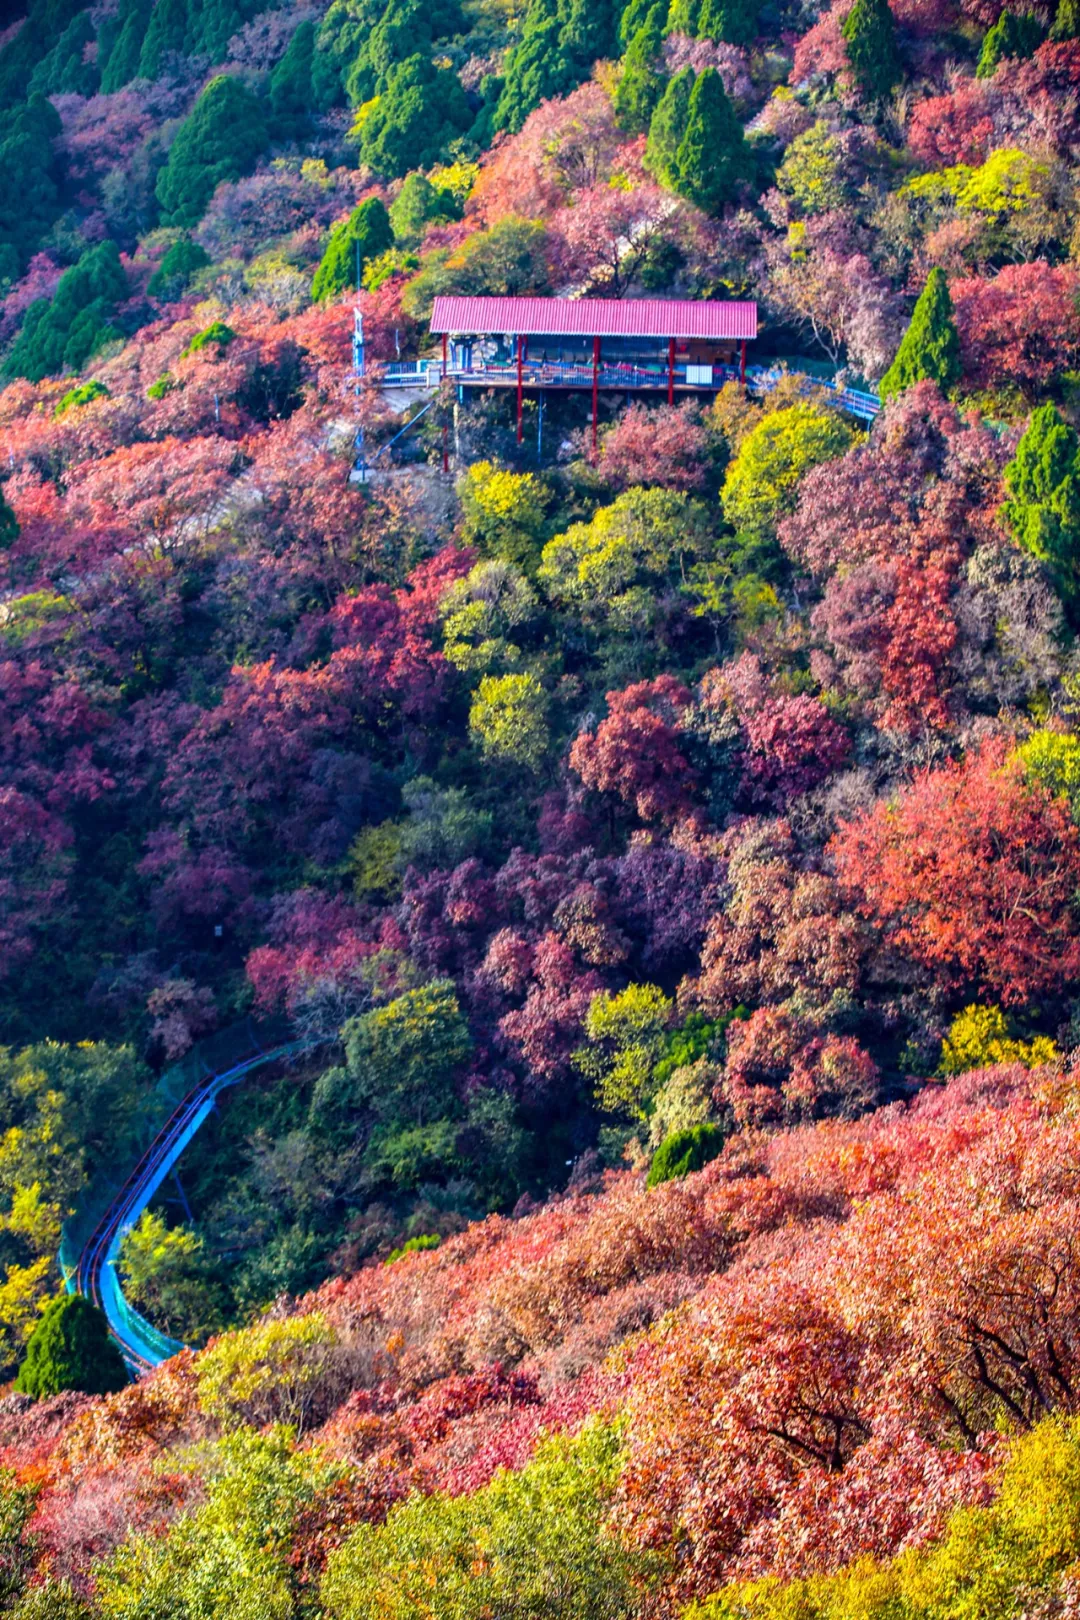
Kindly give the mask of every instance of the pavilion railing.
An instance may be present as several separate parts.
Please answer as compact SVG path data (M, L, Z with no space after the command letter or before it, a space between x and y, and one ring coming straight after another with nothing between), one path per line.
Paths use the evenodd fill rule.
M558 362L524 359L519 372L523 388L551 387L592 388L595 381L600 390L666 391L670 381L675 389L715 390L741 377L738 366L677 364L670 378L666 364L646 365L602 361L595 373L591 363ZM444 374L441 359L424 360L389 364L382 371L382 386L436 388L444 377L464 386L516 387L519 379L517 361L479 363L471 365L449 364ZM877 394L840 386L834 381L802 373L808 390L817 386L835 395L839 407L864 420L872 420L881 408ZM744 382L753 392L767 392L789 373L782 368L747 367Z

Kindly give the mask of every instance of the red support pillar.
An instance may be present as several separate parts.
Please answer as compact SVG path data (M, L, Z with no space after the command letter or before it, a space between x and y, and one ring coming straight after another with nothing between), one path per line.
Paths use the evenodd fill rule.
M741 343L740 360L740 383L745 386L746 372L746 342L744 338Z
M523 349L524 341L520 334L517 339L517 431L516 435L518 444L523 443Z
M600 337L593 337L592 414L592 450L594 457L597 451L598 435L598 393L600 350Z
M668 360L668 386L667 395L669 407L674 403L675 362L676 340L672 337L669 341Z
M446 378L448 366L448 338L446 333L442 334L442 370L441 374L443 379Z

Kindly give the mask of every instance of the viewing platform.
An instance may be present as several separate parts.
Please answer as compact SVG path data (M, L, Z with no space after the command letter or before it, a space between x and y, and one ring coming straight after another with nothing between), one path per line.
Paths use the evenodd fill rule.
M767 392L789 373L782 368L748 367L744 370L732 365L676 366L671 380L666 370L606 362L599 366L596 379L599 391L655 392L689 396L714 393L730 381L741 382L754 393ZM440 359L432 358L408 362L396 362L384 367L381 374L384 387L432 392L446 378L464 387L487 388L516 388L518 380L517 364L475 363L467 367L450 360L444 372ZM523 389L584 389L593 387L593 367L570 363L524 361L520 372ZM873 421L882 405L875 393L837 386L835 382L805 374L807 387L817 387L833 394L839 407L863 421Z
M785 373L779 369L747 365L747 346L758 338L757 304L749 300L577 299L440 296L434 302L430 330L441 342L441 355L410 362L395 362L382 369L382 385L389 389L432 391L449 379L461 388L513 388L517 397L517 432L521 441L524 392L591 391L594 442L597 430L599 393L613 391L659 395L673 404L677 396L707 396L734 380L760 393L770 390ZM864 421L871 421L881 407L876 395L822 382L841 408ZM818 380L807 376L807 388Z

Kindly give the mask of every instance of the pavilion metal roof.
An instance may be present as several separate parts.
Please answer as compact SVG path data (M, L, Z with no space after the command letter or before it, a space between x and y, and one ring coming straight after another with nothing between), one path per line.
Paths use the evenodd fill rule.
M433 334L607 337L632 337L721 340L755 339L757 335L757 304L752 301L618 299L565 299L534 297L486 297L440 296L435 298L430 328Z

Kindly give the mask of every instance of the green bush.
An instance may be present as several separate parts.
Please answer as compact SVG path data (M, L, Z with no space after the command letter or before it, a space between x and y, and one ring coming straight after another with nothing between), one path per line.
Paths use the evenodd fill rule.
M128 1383L128 1374L119 1351L110 1337L104 1313L81 1295L66 1295L50 1303L30 1339L15 1381L16 1391L42 1399L70 1389L98 1395L122 1389Z
M211 263L210 256L202 246L186 236L173 243L166 252L147 286L147 291L150 296L170 301L182 296L196 273Z
M214 321L209 326L193 336L182 353L182 357L188 357L210 347L216 347L219 358L238 335L223 321Z
M69 390L62 398L55 408L54 416L59 419L70 409L83 406L97 399L111 397L108 388L96 378Z
M718 1156L724 1146L725 1134L718 1125L703 1123L674 1132L665 1139L655 1153L647 1177L647 1185L651 1188L671 1179L680 1179L688 1174L698 1170Z
M388 1265L395 1263L409 1253L429 1251L438 1248L441 1243L441 1237L437 1234L422 1234L407 1240L401 1247L393 1249L384 1263Z

